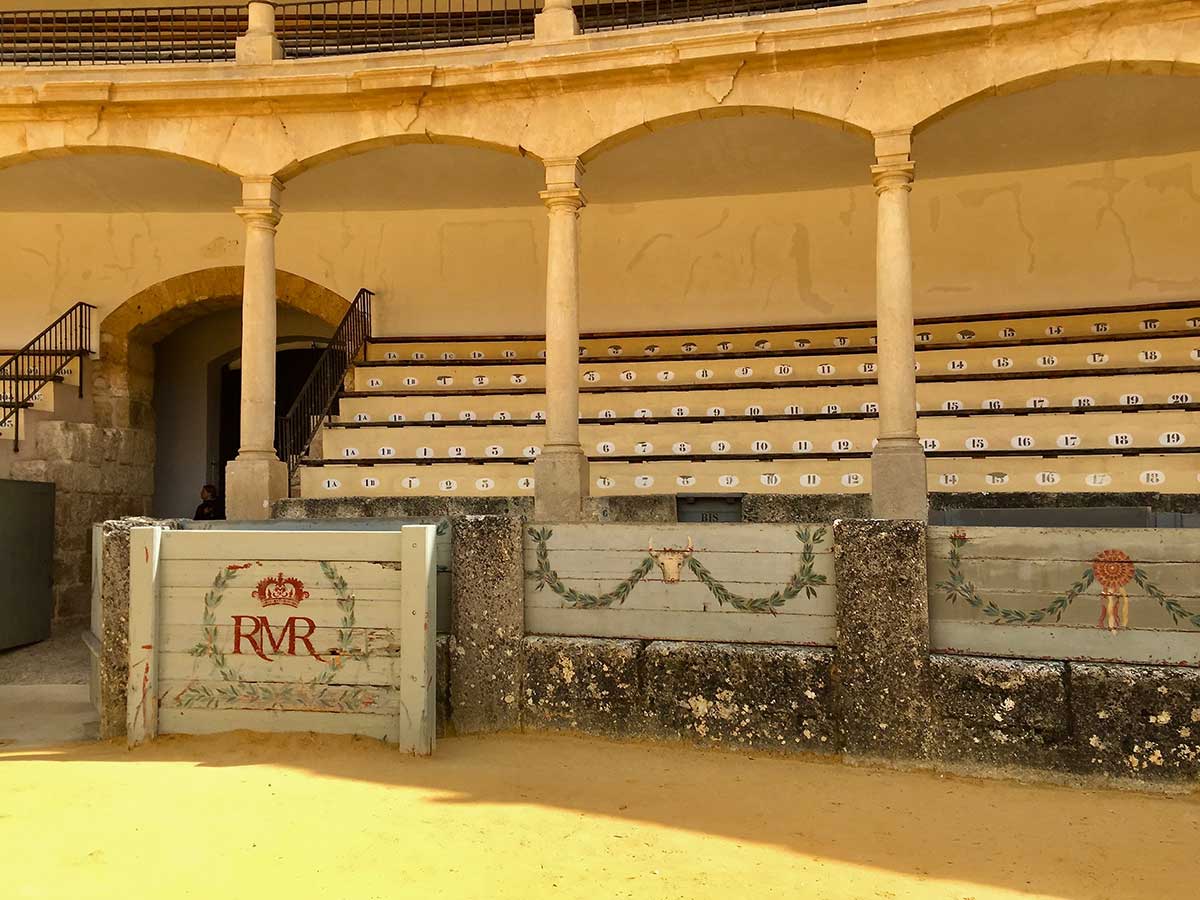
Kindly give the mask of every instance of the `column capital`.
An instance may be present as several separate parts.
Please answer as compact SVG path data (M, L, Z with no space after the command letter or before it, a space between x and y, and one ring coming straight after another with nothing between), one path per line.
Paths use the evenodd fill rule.
M582 179L585 169L580 159L576 157L568 157L564 158L553 158L542 160L545 169L546 185L548 191L567 188L579 188L582 183Z
M914 176L915 164L910 161L894 161L885 163L876 164L871 167L872 179L876 194L880 195L886 191L899 189L910 191Z
M576 187L560 188L548 189L539 193L539 196L548 210L553 211L561 209L567 209L574 212L586 206L586 199L580 189Z
M248 226L253 225L273 228L278 225L281 218L280 207L280 197L284 186L273 176L242 176L242 204L233 209Z

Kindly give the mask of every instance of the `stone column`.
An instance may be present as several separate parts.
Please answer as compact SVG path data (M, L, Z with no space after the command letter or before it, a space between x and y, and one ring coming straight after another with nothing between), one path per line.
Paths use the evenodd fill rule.
M547 255L546 322L546 426L542 455L535 461L535 517L540 521L569 522L582 520L584 499L588 496L588 461L580 443L579 420L579 211L586 203L578 185L582 169L577 159L546 161L547 187L540 195L548 210L549 232Z
M242 311L242 377L240 423L241 436L238 456L226 466L226 510L228 519L265 519L270 517L271 502L287 496L287 466L277 458L274 447L275 417L276 287L275 247L276 227L280 219L279 207L280 183L272 177L243 177L243 205L235 209L246 225L245 260Z
M544 0L543 11L534 17L535 41L550 41L566 39L579 34L581 29L573 8L571 0Z
M237 63L246 65L265 64L283 58L282 46L276 36L275 7L273 3L265 0L252 0L248 5L248 31L235 40L235 59Z
M915 355L912 292L912 257L908 199L915 169L910 157L910 136L909 132L876 135L877 164L871 168L877 199L876 294L878 346L879 435L872 457L872 505L875 518L928 521L928 503L925 456L917 432Z
M841 519L834 524L834 582L836 594L837 641L833 656L832 689L842 748L854 756L919 759L927 754L931 724L931 694L926 526L918 522Z

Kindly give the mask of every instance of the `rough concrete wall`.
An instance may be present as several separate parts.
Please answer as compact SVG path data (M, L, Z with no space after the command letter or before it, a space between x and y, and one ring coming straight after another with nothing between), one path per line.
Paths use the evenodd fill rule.
M351 518L414 518L447 517L454 519L462 516L483 515L531 517L533 512L533 497L473 497L427 496L423 497L398 497L294 498L278 501L273 508L273 518L290 519ZM624 496L589 498L588 509L594 520L605 523L626 522L675 522L676 510L674 496L650 496Z
M1024 766L1054 768L1061 760L1070 729L1064 663L937 655L931 658L932 693L934 716L928 740L929 754L934 758L989 767Z
M523 726L531 729L576 730L610 736L682 740L706 745L739 746L782 751L810 750L830 753L837 747L829 702L831 653L828 649L701 642L650 641L540 636L529 636L523 645L526 655Z
M1133 775L1141 779L1200 778L1200 671L1182 668L1071 663L1067 671L1070 696L1072 762L1081 771L1097 771L1113 775Z
M463 734L514 729L518 728L523 667L524 603L523 520L497 516L471 516L454 520L452 548L452 600L450 654L451 719L455 732Z
M756 523L830 523L841 518L868 518L871 513L871 500L868 494L777 495L770 494L747 494L742 501L742 521Z
M1121 493L1087 492L1060 492L959 493L943 492L930 492L930 508L940 510L967 508L1059 508L1078 507L1082 508L1131 507L1148 507L1159 512L1200 512L1200 493L1182 494L1166 494L1154 492Z
M102 632L100 636L99 685L92 688L99 697L99 731L102 739L124 736L126 724L126 689L129 665L128 628L130 573L130 533L132 528L165 523L145 518L127 518L103 522L101 583Z
M107 428L85 423L46 421L38 423L32 440L21 452L21 459L11 464L13 478L55 483L54 624L76 623L88 617L91 592L91 525L108 519L148 513L153 493L153 469L145 463L153 458L153 437L144 431L121 428Z
M1153 780L1200 779L1200 670L1178 667L995 659L983 657L933 656L932 661L934 715L929 743L929 757L949 763L979 764L988 769L1028 767L1067 773Z
M930 714L929 639L925 525L910 521L844 520L834 525L835 586L837 598L838 642L834 657L833 681L844 749L853 754L919 758L923 755Z

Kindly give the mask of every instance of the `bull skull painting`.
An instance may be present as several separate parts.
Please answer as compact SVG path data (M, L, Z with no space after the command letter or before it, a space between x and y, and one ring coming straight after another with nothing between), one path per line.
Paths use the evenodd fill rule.
M675 583L679 582L684 562L693 555L693 541L689 535L687 549L675 549L665 548L659 551L654 550L652 540L648 543L648 551L650 556L658 565L662 573L664 583Z

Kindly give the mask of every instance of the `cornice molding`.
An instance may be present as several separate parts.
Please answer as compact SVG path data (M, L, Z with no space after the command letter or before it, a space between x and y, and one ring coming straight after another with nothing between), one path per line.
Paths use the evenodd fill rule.
M917 0L899 3L877 3L695 23L650 26L630 31L585 35L548 45L526 40L500 45L273 62L269 65L241 66L230 63L195 63L130 66L117 73L110 67L37 67L0 70L0 110L40 109L102 105L170 106L176 104L244 105L255 101L305 107L356 100L369 105L380 96L454 89L489 92L532 89L532 83L612 83L648 71L661 75L678 68L740 60L771 59L813 52L834 53L851 60L855 50L872 57L882 44L905 42L925 43L959 34L985 45L997 31L1074 15L1082 20L1111 14L1114 9L1152 21L1200 18L1200 0L1013 0L1005 3L965 3L960 0Z

